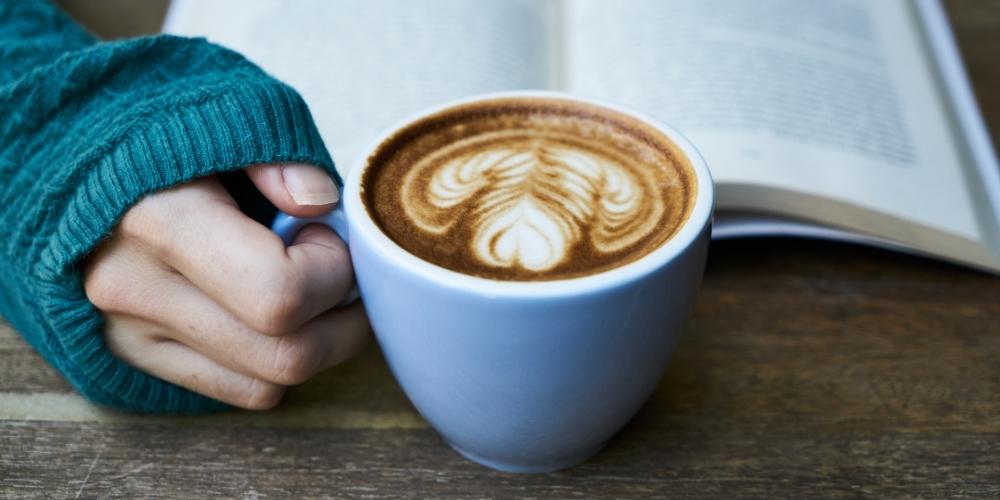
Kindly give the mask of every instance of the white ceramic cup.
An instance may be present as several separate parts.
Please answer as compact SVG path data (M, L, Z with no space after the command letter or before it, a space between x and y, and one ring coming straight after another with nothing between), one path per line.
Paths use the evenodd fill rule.
M362 301L389 366L412 403L454 449L474 461L503 471L538 472L555 470L581 462L593 454L633 416L656 387L691 310L702 277L710 233L714 186L707 166L693 146L675 130L650 117L610 104L553 92L516 92L478 96L438 106L402 121L375 140L349 172L343 191L342 203L330 216L303 220L280 215L273 228L288 241L307 223L322 222L332 227L348 241ZM696 198L688 220L671 238L650 253L625 265L579 278L531 282L496 281L461 274L417 258L390 239L370 217L362 199L361 185L368 155L400 128L446 109L472 102L532 98L563 100L593 110L617 111L652 126L676 145L688 159L696 177Z

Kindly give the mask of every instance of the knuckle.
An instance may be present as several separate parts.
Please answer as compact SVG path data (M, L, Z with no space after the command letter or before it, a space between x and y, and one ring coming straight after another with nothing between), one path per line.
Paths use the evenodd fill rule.
M162 222L162 217L158 217L158 203L156 203L156 195L152 195L144 198L126 212L119 225L120 230L125 237L142 241L146 239L150 236L158 233L158 229Z
M338 267L345 266L349 269L351 263L350 254L347 246L342 241L338 239L339 244L329 247L331 264Z
M252 410L267 410L275 407L281 400L285 391L285 387L258 379L253 379L240 399L238 406Z
M126 211L119 223L118 228L122 235L131 239L140 239L150 232L152 222L147 209L148 203L148 198L141 201Z
M335 276L339 276L344 281L349 284L354 279L352 262L348 248L342 244L335 247L331 247L330 262L330 268Z
M274 336L283 335L288 333L297 326L296 321L302 309L306 303L306 292L300 281L290 274L280 274L273 279L267 281L261 298L254 306L254 313L251 319L253 327L263 334Z
M319 362L318 356L319 350L298 339L292 338L280 338L271 356L270 369L272 381L284 385L296 385L305 382L315 374L318 368Z
M108 312L128 312L132 309L135 299L133 291L129 285L129 280L122 279L123 275L115 271L114 266L105 261L96 263L84 273L84 291L89 301L100 310Z
M126 212L119 224L119 231L124 238L137 242L161 254L166 254L171 251L175 240L171 232L174 223L179 217L178 209L182 204L172 203L164 199L168 194L157 193L146 197Z

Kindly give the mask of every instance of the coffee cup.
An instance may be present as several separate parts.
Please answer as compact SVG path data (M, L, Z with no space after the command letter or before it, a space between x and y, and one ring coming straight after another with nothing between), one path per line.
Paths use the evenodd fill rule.
M471 460L505 472L545 472L572 466L595 454L636 413L658 384L691 310L701 281L709 242L713 193L711 174L696 149L677 131L648 116L610 104L554 92L510 92L477 96L442 105L401 121L377 138L347 174L340 204L327 216L309 219L280 215L272 228L288 243L303 226L318 222L330 226L348 243L360 294L377 340L396 379L419 412L455 450ZM566 193L555 197L524 183L536 177L566 180ZM381 193L409 192L402 205L384 214L377 210ZM393 233L385 218L412 217L414 229ZM470 137L449 136L438 142L406 143L445 131ZM533 174L531 161L542 161L558 170ZM379 180L375 169L399 170L398 178ZM522 190L490 195L490 182L505 189L516 184ZM590 257L604 247L620 252L605 260ZM665 178L632 172L642 162ZM604 138L601 126L616 126L607 133L636 136ZM512 131L528 126L527 138ZM473 141L453 152L456 141ZM569 249L591 248L575 257ZM407 175L410 169L425 169L426 173ZM468 264L482 255L485 265ZM588 209L587 200L602 202Z

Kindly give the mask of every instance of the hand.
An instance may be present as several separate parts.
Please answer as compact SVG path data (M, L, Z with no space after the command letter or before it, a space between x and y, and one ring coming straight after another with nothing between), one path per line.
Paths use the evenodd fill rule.
M240 407L263 410L278 404L287 386L298 384L357 353L365 344L370 330L361 303L334 310L352 287L353 273L346 245L325 226L308 225L287 249L275 234L242 213L216 177L209 177L145 197L127 212L111 237L84 263L84 286L87 296L103 313L106 320L105 340L116 356L141 370L197 392ZM281 210L297 216L315 216L329 211L339 196L334 184L323 170L307 165L265 165L248 168L247 173L258 189Z

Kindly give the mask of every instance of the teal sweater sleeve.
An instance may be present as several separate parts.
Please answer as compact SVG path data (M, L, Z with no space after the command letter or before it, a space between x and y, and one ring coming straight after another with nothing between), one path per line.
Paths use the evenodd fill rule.
M222 404L138 371L114 357L103 342L101 315L86 298L81 281L81 260L110 233L124 212L146 194L213 173L236 170L255 163L304 162L324 167L340 182L304 102L294 90L272 78L238 54L200 39L158 36L108 42L97 41L49 3L38 0L3 0L0 4L0 314L83 394L98 403L135 411L163 413L199 413L225 408Z

